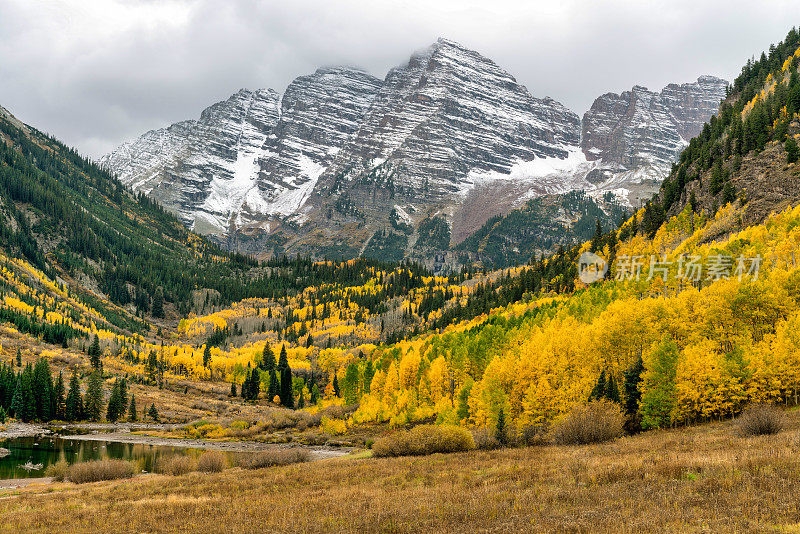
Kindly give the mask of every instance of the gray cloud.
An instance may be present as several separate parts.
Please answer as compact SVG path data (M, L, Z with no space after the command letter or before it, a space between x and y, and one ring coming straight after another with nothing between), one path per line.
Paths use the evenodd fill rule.
M528 87L535 96L552 96L581 115L601 93L623 91L638 83L656 90L671 82L693 81L701 73L733 79L746 59L782 39L795 21L798 6L794 0L748 1L619 1L395 0L391 1L317 0L266 1L226 0L0 0L0 103L28 123L57 136L95 158L144 131L198 115L202 109L243 87L284 89L291 79L324 65L343 64L359 66L382 78L390 67L402 64L413 51L426 47L440 35L458 41L490 57Z

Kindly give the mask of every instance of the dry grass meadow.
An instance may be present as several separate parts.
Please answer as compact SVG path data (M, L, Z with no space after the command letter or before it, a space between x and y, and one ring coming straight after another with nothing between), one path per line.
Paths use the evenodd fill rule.
M789 413L783 430L776 435L741 437L733 421L622 438L605 444L581 446L549 446L395 458L345 458L255 470L229 469L219 474L191 473L182 476L146 475L129 480L77 485L65 483L31 487L0 497L0 531L5 532L214 532L555 532L800 532L800 412Z

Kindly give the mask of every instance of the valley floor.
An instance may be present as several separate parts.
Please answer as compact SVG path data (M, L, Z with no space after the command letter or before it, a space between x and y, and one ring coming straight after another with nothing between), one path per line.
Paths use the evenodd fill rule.
M646 531L703 532L737 531L790 532L800 531L800 411L789 412L785 430L774 436L739 438L732 422L714 423L675 430L646 433L600 445L573 447L549 446L390 459L346 457L284 467L245 471L236 468L212 475L195 473L177 477L147 475L132 480L81 485L66 484L32 485L0 496L0 532L98 532L114 524L119 531L132 532L457 532L483 531L638 532Z

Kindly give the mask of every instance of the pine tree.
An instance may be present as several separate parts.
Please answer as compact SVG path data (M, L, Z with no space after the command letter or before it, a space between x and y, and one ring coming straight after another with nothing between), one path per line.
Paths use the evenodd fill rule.
M279 395L279 382L277 376L276 371L274 368L269 371L269 384L268 389L267 398L271 403L276 395Z
M590 245L590 252L596 252L602 249L602 227L599 219L596 219L595 233Z
M595 385L590 393L588 401L598 400L605 397L606 387L606 380L605 375L606 371L602 370Z
M163 290L160 288L158 288L155 293L152 300L152 313L153 317L160 318L164 317L163 305L164 301L163 294Z
M374 376L374 369L373 364L371 360L367 360L364 370L363 375L363 384L362 391L366 394L370 393L371 389L371 383Z
M261 367L266 371L270 371L276 369L276 364L274 352L272 350L269 342L267 342L264 347L263 351Z
M800 150L796 141L793 136L789 136L786 141L784 145L785 150L787 155L787 163L792 163L797 162L800 157Z
M127 392L127 380L124 376L120 380L119 392L120 400L120 409L119 413L120 417L124 417L126 407L128 403Z
M91 421L99 421L101 416L103 404L103 396L102 377L99 370L95 370L89 377L85 399L85 411L87 419Z
M205 346L203 354L203 365L205 368L209 368L211 361L211 354L209 345L208 342Z
M495 430L495 437L500 445L506 445L508 440L507 435L506 422L503 408L501 407L498 414Z
M107 420L114 423L124 412L125 405L122 404L120 392L120 384L119 380L116 380L112 388L112 392L110 398L107 408Z
M45 358L39 358L33 367L31 378L31 388L33 395L33 402L35 409L35 418L40 421L49 421L52 417L52 393L53 389L52 378L48 362Z
M135 394L132 393L130 403L128 410L128 416L130 421L135 422L138 420L138 415L135 398Z
M73 371L70 381L68 395L67 393L66 404L65 419L68 421L76 421L82 419L83 415L83 406L77 373Z
M624 405L626 414L630 417L634 416L638 413L641 394L639 387L645 369L642 357L640 355L636 362L627 369L624 374L624 389L625 401Z
M280 371L285 368L289 368L288 361L288 357L286 348L285 344L282 345L279 359L277 367L277 370Z
M148 417L150 417L153 421L158 422L159 422L159 414L154 404L155 403L153 403L148 411Z
M66 406L65 389L62 372L59 372L54 388L53 396L54 398L54 405L53 418L63 421L66 417Z
M101 358L102 352L99 345L99 338L97 334L95 334L92 344L88 351L90 358L90 363L94 369L100 369L102 364Z
M22 380L21 376L18 376L16 382L12 399L11 406L11 415L18 419L22 419L24 402L23 399L23 393Z
M261 380L260 375L258 368L253 368L250 378L248 398L255 401L258 397L260 392L260 384Z
M294 403L292 381L292 372L288 365L281 370L281 392L280 397L282 405L288 408L294 409Z

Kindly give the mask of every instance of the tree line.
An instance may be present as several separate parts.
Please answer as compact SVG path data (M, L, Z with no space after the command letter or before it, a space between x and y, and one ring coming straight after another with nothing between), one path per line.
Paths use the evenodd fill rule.
M105 401L104 381L101 369L95 367L87 378L85 388L81 390L81 379L75 370L66 385L62 371L53 378L47 358L40 358L34 363L29 363L22 367L19 353L15 363L0 363L0 422L4 422L8 416L24 422L74 421L101 421L104 416L107 421L113 422L124 419L138 421L139 417L135 395L128 392L128 382L123 376L114 379L109 400ZM160 415L152 403L149 409L145 407L142 416L158 422Z

